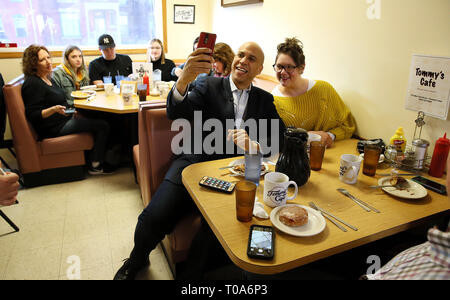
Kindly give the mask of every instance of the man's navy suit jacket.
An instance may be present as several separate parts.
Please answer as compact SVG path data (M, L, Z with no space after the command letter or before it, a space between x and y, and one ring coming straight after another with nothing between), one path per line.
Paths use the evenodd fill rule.
M173 91L170 92L167 99L167 114L168 118L173 120L182 118L188 120L193 124L194 114L195 111L201 111L203 123L209 119L214 119L219 120L222 125L222 135L224 148L226 143L234 143L226 140L227 135L226 120L230 119L234 121L235 117L233 96L231 90L229 78L205 77L198 79L194 88L185 98L182 102L178 103L172 100ZM257 87L252 86L250 92L245 112L243 117L243 121L254 119L258 128L258 133L256 139L261 145L263 155L268 156L275 153L268 153L272 142L277 142L279 151L281 151L284 137L285 126L275 108L273 96L269 93ZM203 152L195 154L191 153L184 153L177 158L172 164L165 178L176 184L182 184L181 177L182 170L187 166L193 163L242 155L242 152L237 154L237 148L233 144L234 153L225 153L225 148L223 153L207 154ZM260 136L259 120L267 120L267 136ZM273 136L272 132L271 120L277 120L279 129ZM209 135L212 131L202 131L202 144L204 138ZM193 149L194 147L194 134L192 131L191 136L191 143ZM193 125L191 130L195 130ZM248 128L245 128L248 134ZM253 139L256 137L249 136Z

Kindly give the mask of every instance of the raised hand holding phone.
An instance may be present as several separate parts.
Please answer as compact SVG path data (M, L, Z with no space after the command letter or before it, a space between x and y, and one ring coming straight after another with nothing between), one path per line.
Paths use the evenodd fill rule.
M203 73L207 73L211 70L214 60L212 57L212 50L208 48L198 48L189 56L185 64L183 71L176 84L176 88L181 95L184 95L188 84L195 80L199 74Z

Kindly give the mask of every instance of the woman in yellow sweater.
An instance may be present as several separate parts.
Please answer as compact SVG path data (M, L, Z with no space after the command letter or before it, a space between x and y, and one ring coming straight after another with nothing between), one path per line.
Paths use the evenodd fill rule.
M356 128L356 123L350 111L332 86L327 82L319 80L311 80L302 77L305 67L305 58L301 43L297 38L287 38L284 43L279 44L277 48L277 53L276 62L273 66L280 84L273 89L272 93L275 100L275 105L280 116L287 126L299 127L314 133L321 135L323 141L328 147L332 145L333 141L349 138L351 137Z

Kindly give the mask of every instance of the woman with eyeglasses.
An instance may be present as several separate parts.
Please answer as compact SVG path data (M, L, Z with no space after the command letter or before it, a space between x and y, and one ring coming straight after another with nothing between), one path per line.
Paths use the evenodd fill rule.
M287 38L284 43L278 44L277 51L276 61L273 66L280 84L273 89L272 93L275 100L275 105L280 116L287 126L299 127L321 136L323 141L328 147L332 145L333 141L350 138L357 127L354 118L349 110L335 90L329 83L324 81L307 79L302 77L305 67L305 57L303 51L303 46L299 40L295 38Z

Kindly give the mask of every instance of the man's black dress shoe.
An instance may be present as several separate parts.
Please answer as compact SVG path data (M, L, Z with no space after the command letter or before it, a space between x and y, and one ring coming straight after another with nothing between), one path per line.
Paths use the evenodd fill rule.
M114 280L135 280L135 278L140 269L149 265L150 265L150 263L148 259L145 264L139 267L136 267L132 265L130 259L128 258L124 260L124 264L123 265L117 272L114 277Z

